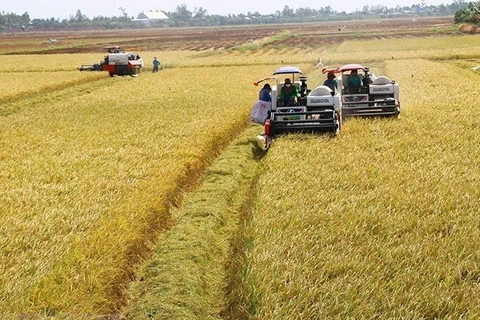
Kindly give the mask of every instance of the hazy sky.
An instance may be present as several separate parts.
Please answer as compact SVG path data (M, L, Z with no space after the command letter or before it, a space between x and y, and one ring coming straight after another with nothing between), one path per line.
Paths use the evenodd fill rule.
M274 13L278 10L281 11L286 4L293 9L308 7L312 9L319 9L330 5L334 10L350 12L357 10L361 10L364 6L381 5L389 7L404 6L410 6L414 4L420 4L422 0L411 1L407 0L359 0L355 1L347 0L325 1L308 0L300 1L272 0L196 0L174 0L170 1L164 0L2 0L0 7L0 12L20 14L27 12L31 19L40 18L54 18L67 19L75 14L78 9L89 18L100 16L108 17L122 15L120 7L125 9L128 15L135 17L143 11L160 10L167 12L175 11L177 5L186 4L188 11L193 11L197 6L206 9L208 14L218 14L223 15L244 13L257 11L262 14ZM426 5L450 4L454 0L425 0Z

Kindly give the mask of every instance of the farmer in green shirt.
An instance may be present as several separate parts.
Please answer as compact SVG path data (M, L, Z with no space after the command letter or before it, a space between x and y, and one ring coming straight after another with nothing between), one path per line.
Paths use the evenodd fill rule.
M284 86L281 88L280 93L280 97L279 97L282 104L282 106L291 106L296 105L296 98L300 96L297 87L290 82L292 81L288 78L286 78L284 82Z

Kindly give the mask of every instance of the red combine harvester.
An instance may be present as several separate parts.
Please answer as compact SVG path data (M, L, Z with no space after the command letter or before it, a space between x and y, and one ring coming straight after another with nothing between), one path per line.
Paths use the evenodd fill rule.
M117 46L114 46L105 48L108 50L108 55L104 57L104 61L90 65L83 65L77 69L81 71L107 71L111 77L118 75L122 76L126 75L135 76L139 73L144 65L143 61L140 57L137 52L128 52L123 50Z

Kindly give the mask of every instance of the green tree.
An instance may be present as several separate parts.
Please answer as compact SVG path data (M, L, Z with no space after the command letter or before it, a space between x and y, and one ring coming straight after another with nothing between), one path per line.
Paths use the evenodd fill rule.
M205 19L207 16L207 10L201 7L197 8L195 8L193 14L193 18L196 19Z
M295 16L294 15L294 10L290 8L288 7L290 6L285 5L282 11L282 16L286 18L291 17Z
M470 2L467 7L456 12L454 16L454 22L457 23L470 23L479 24L480 20L480 1L476 3Z
M86 15L82 14L81 10L79 9L77 9L75 16L70 18L71 21L80 22L87 20L87 19Z

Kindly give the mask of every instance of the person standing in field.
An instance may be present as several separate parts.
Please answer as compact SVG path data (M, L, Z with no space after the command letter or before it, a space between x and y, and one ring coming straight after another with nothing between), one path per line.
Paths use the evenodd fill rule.
M158 72L160 64L161 64L159 60L158 61L157 57L154 57L153 64L153 73Z
M272 102L271 92L272 90L270 84L266 83L263 87L259 92L259 99L254 105L252 109L251 116L251 121L255 123L261 124L263 125L266 120L270 117L271 107L271 100ZM258 137L263 140L265 134L264 130Z

